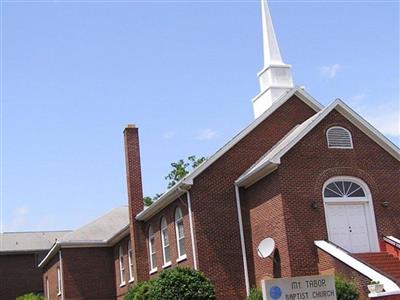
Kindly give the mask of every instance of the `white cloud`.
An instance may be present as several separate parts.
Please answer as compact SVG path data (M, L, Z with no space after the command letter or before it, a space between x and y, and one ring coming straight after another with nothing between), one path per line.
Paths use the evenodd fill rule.
M349 98L349 102L356 104L357 104L361 101L366 99L367 97L368 99L368 94L363 92L358 94L357 94L350 97Z
M173 131L168 131L163 133L163 138L166 139L171 139L177 134Z
M213 130L209 128L201 130L200 130L196 137L196 139L201 140L209 140L215 138L217 134L216 131Z
M337 74L339 70L340 68L341 70L341 65L339 64L332 64L334 65L322 66L320 69L321 74L326 77L330 78L334 78Z

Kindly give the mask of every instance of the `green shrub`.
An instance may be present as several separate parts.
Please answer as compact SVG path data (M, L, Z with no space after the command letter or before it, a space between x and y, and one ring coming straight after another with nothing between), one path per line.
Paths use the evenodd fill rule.
M148 300L153 299L151 296L151 290L154 280L148 280L150 281L146 281L138 283L137 285L130 289L124 298L124 300Z
M252 288L250 291L250 293L247 299L248 300L263 300L262 298L262 294L261 290L256 288Z
M163 300L211 300L215 299L215 291L213 286L209 279L206 278L203 273L194 270L190 268L176 267L176 268L164 270L156 280L154 280L151 290L151 295L152 299Z
M337 276L335 279L335 285L336 289L337 297L338 300L355 300L359 299L359 293L356 286L354 282L345 280L344 278Z
M17 297L16 300L44 300L44 297L43 296L32 293L28 293L30 294L27 294Z

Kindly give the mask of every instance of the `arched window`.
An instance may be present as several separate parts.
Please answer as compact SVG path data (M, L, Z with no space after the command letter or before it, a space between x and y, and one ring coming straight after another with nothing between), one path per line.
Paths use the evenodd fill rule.
M132 282L134 280L133 269L133 257L131 241L130 239L128 242L128 255L129 273L129 282Z
M337 180L339 181L334 181L330 183L325 187L324 192L324 197L327 198L341 198L362 197L366 197L365 193L362 187L358 184L354 182L345 180Z
M150 226L148 230L148 241L149 249L150 267L150 273L157 271L156 257L155 240L154 232L152 226Z
M275 249L273 256L273 278L280 278L282 277L281 272L281 261L279 251L278 249Z
M176 237L178 253L178 260L186 257L185 242L184 230L183 217L182 211L178 206L175 211L175 225Z
M124 285L125 283L125 265L123 253L123 249L122 246L119 246L119 260L120 278L120 285Z
M61 295L62 291L62 287L61 272L59 267L57 267L57 295Z
M350 149L354 148L353 147L352 137L350 131L342 127L336 126L329 128L326 133L327 138L328 148Z
M168 231L168 227L167 222L165 217L162 217L161 222L161 235L163 254L163 267L164 267L171 264L170 257L170 248Z

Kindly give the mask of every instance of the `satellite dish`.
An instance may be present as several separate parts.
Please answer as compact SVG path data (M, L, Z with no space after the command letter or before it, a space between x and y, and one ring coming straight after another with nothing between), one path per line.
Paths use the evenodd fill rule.
M265 239L261 241L257 249L257 250L259 257L264 258L266 258L270 256L273 252L275 248L275 241L271 238L265 238Z

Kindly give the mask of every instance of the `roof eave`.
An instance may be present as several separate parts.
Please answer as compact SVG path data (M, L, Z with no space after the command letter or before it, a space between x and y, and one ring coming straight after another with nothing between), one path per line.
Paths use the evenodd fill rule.
M261 166L256 170L255 171L240 177L239 179L234 182L240 187L248 188L250 186L254 184L266 176L277 170L280 164L280 160L276 161L268 161Z
M136 215L136 220L141 221L145 221L165 207L171 203L177 198L184 194L185 193L191 188L192 184L182 181L181 182L177 184L172 188L170 189L157 200L150 206L146 209Z

